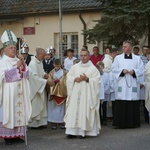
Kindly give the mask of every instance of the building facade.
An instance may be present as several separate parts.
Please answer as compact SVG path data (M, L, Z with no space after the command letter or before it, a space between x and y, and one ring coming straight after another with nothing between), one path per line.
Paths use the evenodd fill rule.
M5 0L4 2L0 2L2 8L0 11L0 35L8 28L13 31L16 35L18 39L18 43L23 43L22 38L24 38L29 45L30 53L34 54L36 47L40 46L45 49L52 46L56 49L56 53L59 58L60 54L60 47L59 43L60 39L59 37L60 31L59 5L59 1L47 0L39 1L41 0L31 0L33 1L25 0L20 0L19 2L16 0ZM94 20L98 20L101 18L100 7L101 3L91 0L62 0L62 5L61 3L62 9L62 52L67 49L70 48L74 49L75 53L75 56L77 56L82 46L86 44L91 52L94 45L85 43L85 38L82 34L83 30L86 29L92 28L95 24ZM103 44L96 44L100 47L101 54L103 50ZM7 9L4 8L7 7ZM18 45L19 50L19 44Z

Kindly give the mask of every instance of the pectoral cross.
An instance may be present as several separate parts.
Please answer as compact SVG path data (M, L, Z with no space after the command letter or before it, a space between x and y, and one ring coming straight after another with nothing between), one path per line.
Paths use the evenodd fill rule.
M22 112L20 111L19 111L16 113L20 116Z
M20 125L22 121L20 119L17 121L19 125Z
M23 94L19 92L18 95L20 99L20 96Z
M20 108L20 105L23 103L19 102L17 103Z

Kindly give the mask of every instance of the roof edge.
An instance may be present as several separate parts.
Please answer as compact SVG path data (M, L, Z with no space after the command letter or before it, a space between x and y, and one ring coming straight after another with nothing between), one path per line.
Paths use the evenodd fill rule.
M35 16L42 15L42 16L45 15L55 15L59 14L59 11L57 10L53 10L55 11L50 11L40 12L36 12L22 13L18 14L20 13L8 15L0 15L0 19L5 19L13 17L20 18L25 17L29 15ZM62 10L62 15L65 14L72 14L82 12L82 13L93 12L99 12L103 9L97 8L98 9L93 8L95 9L91 8L87 8L87 9L82 10L84 9L74 9L66 10Z

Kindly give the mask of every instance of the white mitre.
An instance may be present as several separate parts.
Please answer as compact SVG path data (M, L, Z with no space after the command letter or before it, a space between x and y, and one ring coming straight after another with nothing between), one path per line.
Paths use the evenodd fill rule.
M17 43L17 39L14 33L9 29L5 30L1 37L1 41L3 44L3 48L4 48L10 45L15 45L15 47Z

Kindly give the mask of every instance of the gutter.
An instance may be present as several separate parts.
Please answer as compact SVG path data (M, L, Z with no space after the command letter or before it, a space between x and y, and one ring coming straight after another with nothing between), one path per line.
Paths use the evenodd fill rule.
M82 16L81 11L79 13L79 17L83 25L83 30L86 30L87 28L87 26ZM86 36L87 35L83 35L83 39L84 43L83 45L87 45Z

